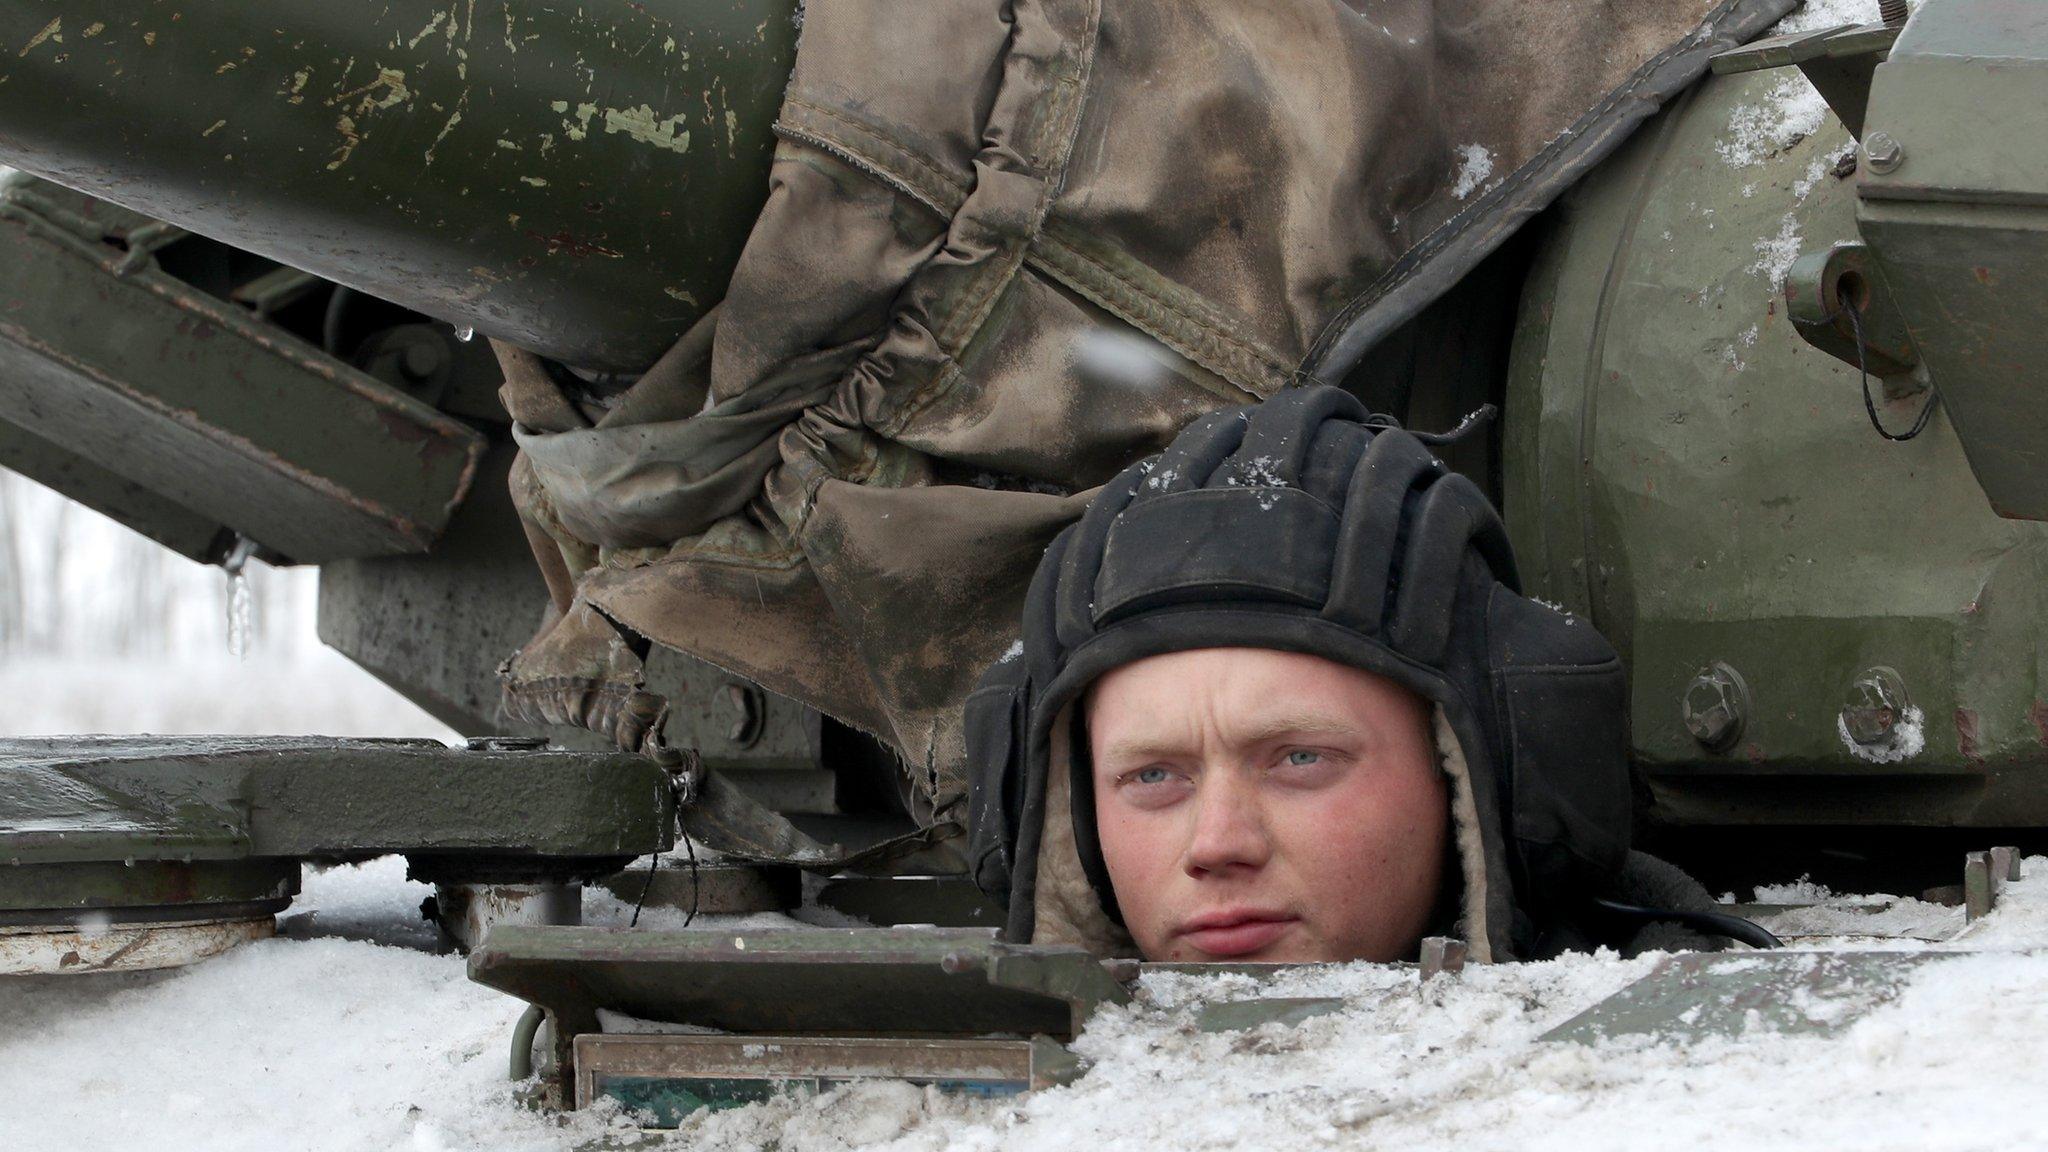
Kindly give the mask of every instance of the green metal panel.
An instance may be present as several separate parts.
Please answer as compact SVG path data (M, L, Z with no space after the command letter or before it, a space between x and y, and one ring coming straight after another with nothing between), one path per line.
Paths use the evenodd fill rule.
M257 857L355 856L402 852L414 855L573 858L629 858L673 845L674 802L668 775L645 758L621 754L452 749L433 741L306 738L146 737L0 739L0 865L29 865L136 860L230 860Z
M194 7L161 0L0 1L0 160L430 315L590 369L641 370L719 298L767 190L773 122L794 57L796 0L599 0L578 5L282 2Z
M1652 797L1651 818L1679 824L2037 824L2048 820L2048 696L2041 674L2048 623L2048 529L2000 518L1988 503L1950 424L1938 413L1926 434L1905 445L1880 440L1863 412L1855 370L1804 342L1789 323L1773 273L1794 255L1856 239L1854 183L1835 174L1852 141L1836 121L1757 164L1737 166L1721 153L1738 110L1771 109L1789 72L1711 78L1662 116L1560 206L1525 291L1505 416L1504 508L1530 590L1589 618L1617 643L1630 665L1632 751ZM1837 727L1860 674L1880 666L1895 669L1922 721L1921 748L1852 746ZM1737 669L1751 697L1739 736L1722 751L1710 750L1685 727L1682 703L1698 672L1717 660ZM1923 396L1882 403L1889 425L1905 427Z
M1927 953L1864 953L1774 952L1755 954L1682 954L1665 958L1645 977L1544 1034L1541 1040L1596 1044L1613 1037L1641 1035L1689 1040L1710 1037L1744 1037L1758 1030L1826 1038L1847 1029L1872 1011L1897 998L1906 983L1926 965L1956 959Z
M1873 82L1867 119L1872 130L1883 130L1899 144L1902 156L1890 171L1863 173L1860 190L1864 198L2048 205L2048 28L2048 7L2035 0L1927 0L1909 21Z
M128 909L155 922L180 917L191 919L224 917L240 911L281 907L299 891L299 861L264 858L243 860L149 861L120 860L85 863L7 865L0 868L0 925L15 923L47 925L68 915L74 920L95 916L112 921L137 918L119 914Z
M865 1080L897 1080L943 1094L983 1099L1009 1097L1077 1078L1081 1070L1076 1058L1048 1039L844 1037L584 1034L574 1042L577 1108L607 1097L634 1113L643 1128L674 1128L694 1112L725 1109L791 1095L808 1097Z
M301 563L427 549L467 491L484 444L480 434L257 319L158 270L149 245L163 240L162 226L106 217L86 197L17 178L0 182L0 410L22 429L199 515L235 529Z
M1926 5L1908 25L1873 83L1868 122L1887 137L1889 164L1867 164L1859 180L1860 226L1990 502L2004 515L2048 521L2048 405L2042 402L2040 384L2048 365L2048 150L2048 6L2033 0L1937 0Z
M545 1007L556 1021L592 1020L600 1007L651 1020L718 1028L722 1031L787 1035L927 1035L1042 1034L1071 1037L1097 1005L1127 1001L1130 995L1103 967L1098 958L1079 948L1007 945L994 940L994 930L778 929L748 932L640 930L508 925L496 928L468 960L471 979ZM565 1046L578 1028L571 1026L555 1039Z
M1197 1013L1196 1028L1200 1032L1217 1033L1252 1030L1269 1025L1292 1027L1314 1018L1341 1012L1348 1006L1342 998L1280 998L1271 998L1220 1001L1204 1004Z

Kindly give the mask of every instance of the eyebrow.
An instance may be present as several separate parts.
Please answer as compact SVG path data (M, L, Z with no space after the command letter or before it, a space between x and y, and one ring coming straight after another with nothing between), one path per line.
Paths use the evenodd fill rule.
M1369 735L1369 727L1352 721L1304 713L1281 715L1262 719L1245 729L1239 738L1242 743L1257 745L1269 743L1289 737L1339 736L1354 737ZM1181 750L1175 744L1144 737L1113 739L1106 744L1101 760L1128 760L1147 759Z

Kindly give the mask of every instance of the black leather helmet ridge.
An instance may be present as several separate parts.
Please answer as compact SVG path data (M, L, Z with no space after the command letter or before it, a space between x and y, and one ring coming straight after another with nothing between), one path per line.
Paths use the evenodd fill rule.
M1114 923L1116 907L1096 839L1086 760L1054 744L1072 738L1067 713L1089 683L1112 668L1158 653L1208 647L1263 647L1318 655L1387 676L1431 701L1453 784L1453 810L1463 867L1465 929L1482 959L1546 953L1590 895L1609 889L1627 857L1630 834L1623 671L1610 645L1587 623L1521 596L1508 536L1487 498L1408 433L1375 419L1349 393L1320 385L1284 392L1258 406L1212 413L1184 430L1164 453L1129 467L1100 491L1081 520L1057 537L1037 569L1026 606L1021 645L989 669L966 706L973 819L971 853L977 884L1008 905L1007 936L1020 941L1042 936L1038 905L1048 821L1072 819L1074 854L1104 916ZM1071 814L1048 812L1048 775L1055 762L1068 766Z

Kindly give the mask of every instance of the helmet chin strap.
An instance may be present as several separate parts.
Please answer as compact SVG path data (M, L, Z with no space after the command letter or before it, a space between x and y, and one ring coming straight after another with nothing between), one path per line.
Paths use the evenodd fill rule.
M1492 424L1499 415L1499 408L1491 403L1486 403L1466 414L1455 427L1447 431L1433 433L1404 430L1421 443L1433 447L1458 444L1480 429ZM1390 415L1374 413L1365 422L1367 426L1385 428L1401 428L1399 421Z
M1652 908L1601 898L1594 898L1591 903L1602 910L1638 923L1665 921L1674 922L1706 934L1725 937L1761 950L1783 947L1783 941L1765 928L1749 920L1729 914Z

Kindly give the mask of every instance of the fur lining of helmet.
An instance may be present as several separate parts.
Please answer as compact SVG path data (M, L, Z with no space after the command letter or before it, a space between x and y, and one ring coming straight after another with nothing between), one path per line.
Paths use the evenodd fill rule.
M1037 857L1032 944L1076 945L1102 957L1138 956L1137 949L1127 932L1108 917L1085 873L1076 847L1070 798L1070 729L1075 702L1069 704L1055 717L1049 741L1050 762L1046 776L1043 829Z
M1070 725L1074 704L1067 705L1055 719L1049 743L1051 759L1046 776L1045 815L1037 859L1032 944L1078 946L1100 956L1137 956L1137 949L1129 934L1107 916L1083 870L1075 840L1070 803ZM1494 959L1488 897L1489 885L1484 835L1464 751L1442 707L1433 707L1433 738L1441 768L1451 784L1451 816L1462 880L1461 927L1473 961L1490 964Z
M1450 808L1462 880L1460 930L1467 941L1469 959L1477 963L1490 963L1494 960L1488 912L1488 880L1484 836L1465 752L1441 706L1433 706L1433 737L1441 768L1451 784Z

